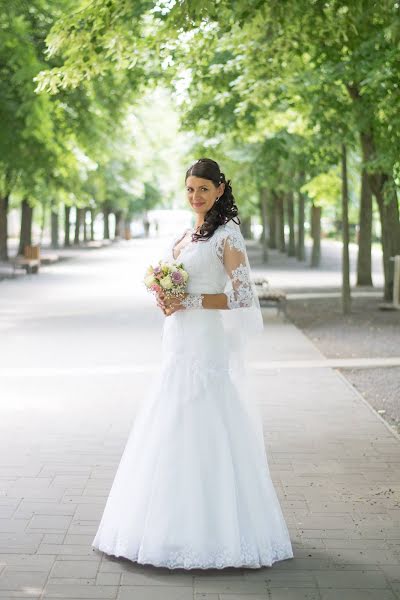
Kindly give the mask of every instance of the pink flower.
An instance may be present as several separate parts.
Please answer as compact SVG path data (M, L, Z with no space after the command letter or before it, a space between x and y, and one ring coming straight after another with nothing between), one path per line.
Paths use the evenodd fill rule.
M159 293L161 291L161 287L159 285L155 284L154 284L151 286L151 290L154 292Z
M171 278L174 284L179 284L183 283L183 279L182 274L178 271L176 271L172 273Z

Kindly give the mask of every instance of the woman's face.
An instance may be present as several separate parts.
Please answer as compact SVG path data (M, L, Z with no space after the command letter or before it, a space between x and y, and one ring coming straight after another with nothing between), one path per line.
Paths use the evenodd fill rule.
M193 211L198 214L204 214L208 212L215 202L217 197L219 198L224 192L225 184L221 183L217 188L211 180L195 176L189 176L186 181L187 198Z

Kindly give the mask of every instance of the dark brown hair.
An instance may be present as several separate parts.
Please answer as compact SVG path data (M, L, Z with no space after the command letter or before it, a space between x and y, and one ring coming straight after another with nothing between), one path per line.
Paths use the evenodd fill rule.
M231 220L240 225L240 220L238 216L238 211L233 194L231 184L231 180L226 180L224 173L220 171L218 163L213 160L206 158L201 158L191 165L187 171L185 177L185 184L189 176L194 176L210 180L217 188L221 183L225 183L225 187L224 192L205 215L204 222L201 226L198 233L192 235L192 240L204 240L210 238L218 227Z

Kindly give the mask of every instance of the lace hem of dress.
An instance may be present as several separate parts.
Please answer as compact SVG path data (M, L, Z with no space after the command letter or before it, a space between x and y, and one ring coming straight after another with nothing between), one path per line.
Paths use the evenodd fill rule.
M293 558L293 550L290 542L283 543L272 547L265 547L256 552L250 548L249 544L242 539L239 555L238 553L223 547L213 552L209 553L207 559L203 559L193 548L188 547L184 549L172 552L166 557L161 558L154 553L137 552L132 555L122 543L115 546L96 545L92 544L92 546L107 554L119 557L121 556L138 563L170 568L197 569L210 569L212 568L221 569L229 567L238 567L259 568L263 566L270 566L275 562L288 559Z

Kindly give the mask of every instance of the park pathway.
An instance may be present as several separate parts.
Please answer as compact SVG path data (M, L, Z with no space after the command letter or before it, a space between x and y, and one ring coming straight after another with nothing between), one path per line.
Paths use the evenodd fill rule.
M161 241L136 240L101 249L78 252L76 257L43 270L39 275L0 282L0 599L205 600L393 600L400 597L400 440L334 367L338 364L325 359L309 339L291 323L281 321L272 310L265 310L265 332L251 347L252 388L262 411L266 448L271 474L287 521L296 557L258 570L170 571L110 557L92 549L91 544L140 399L146 394L159 360L160 329L164 316L155 310L140 282L145 265L160 254Z

